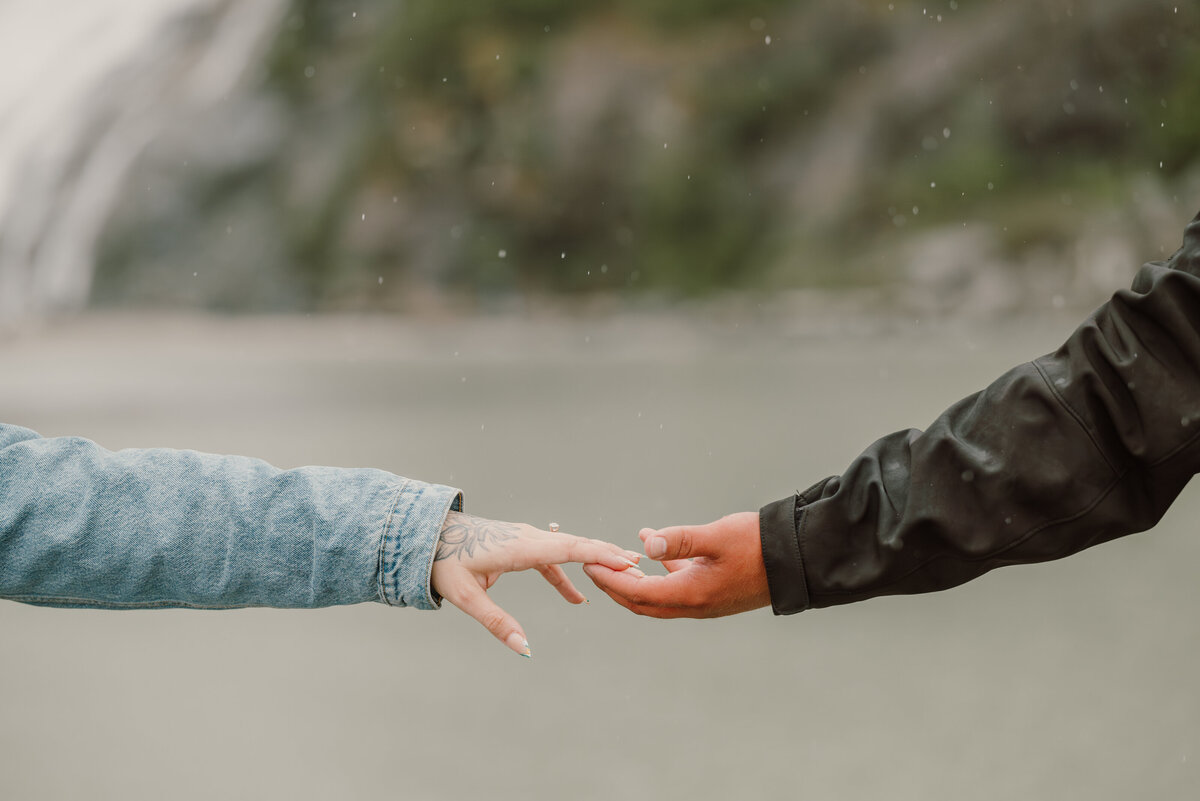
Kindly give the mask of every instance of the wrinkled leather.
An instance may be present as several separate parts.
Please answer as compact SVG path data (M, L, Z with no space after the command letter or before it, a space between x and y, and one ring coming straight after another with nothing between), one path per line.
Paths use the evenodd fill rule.
M760 530L773 607L778 615L886 595L930 592L959 585L999 566L1057 559L1105 541L1153 527L1200 466L1200 218L1199 214L1186 229L1183 247L1167 261L1143 265L1132 284L1094 312L1057 351L1010 370L982 391L953 404L925 430L900 431L876 441L839 476L827 478L805 491L765 506L760 513Z

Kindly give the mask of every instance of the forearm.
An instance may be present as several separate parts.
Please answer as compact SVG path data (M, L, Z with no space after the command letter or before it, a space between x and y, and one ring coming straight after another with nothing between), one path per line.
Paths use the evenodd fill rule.
M1200 224L1192 222L1183 249L1168 262L1144 266L1130 291L1120 292L1077 329L1059 351L1012 370L984 390L951 407L925 431L898 432L871 445L842 476L825 480L806 492L764 507L761 514L763 546L775 609L779 614L850 602L880 595L934 591L963 583L998 566L1055 559L1098 543L1152 527L1200 466L1200 268Z
M459 503L456 489L409 480L379 470L308 467L284 471L254 459L161 449L111 452L78 438L43 439L26 430L0 424L0 598L60 606L225 608L247 606L312 607L373 601L426 608L436 605L429 590L429 572L445 512Z

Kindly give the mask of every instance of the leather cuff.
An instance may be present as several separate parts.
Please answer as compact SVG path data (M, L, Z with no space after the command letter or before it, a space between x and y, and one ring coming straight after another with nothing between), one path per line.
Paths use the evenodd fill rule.
M759 530L764 564L766 571L773 612L777 615L793 614L809 608L809 598L797 534L797 512L802 496L797 494L766 505L759 512Z

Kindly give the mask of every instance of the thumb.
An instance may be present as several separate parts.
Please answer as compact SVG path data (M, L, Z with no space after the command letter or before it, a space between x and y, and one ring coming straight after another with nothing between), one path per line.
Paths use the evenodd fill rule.
M645 552L649 557L658 561L685 559L697 556L718 556L720 543L708 525L704 526L674 526L657 530L643 529L639 534L645 544Z
M472 580L455 587L453 593L445 595L446 599L479 622L499 640L512 650L522 656L531 658L531 651L524 632L517 621L494 602L480 586Z

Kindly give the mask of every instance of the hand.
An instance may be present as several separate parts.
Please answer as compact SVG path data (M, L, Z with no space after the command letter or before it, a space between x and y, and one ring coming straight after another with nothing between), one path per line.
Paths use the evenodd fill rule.
M572 604L582 603L587 599L575 588L559 564L566 562L596 563L615 573L632 567L641 555L606 542L577 537L564 533L544 531L528 525L491 520L451 511L447 515L434 558L430 583L435 592L477 620L502 642L519 654L530 658L531 653L525 633L518 622L490 599L486 592L503 573L535 568Z
M709 618L739 613L770 605L770 596L762 554L757 513L745 512L727 516L705 526L677 526L658 530L644 529L639 533L648 556L663 563L669 573L665 576L646 576L636 569L617 571L601 564L585 565L584 570L597 586L621 605L638 614L662 618Z

